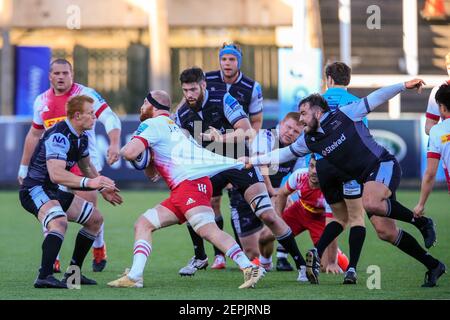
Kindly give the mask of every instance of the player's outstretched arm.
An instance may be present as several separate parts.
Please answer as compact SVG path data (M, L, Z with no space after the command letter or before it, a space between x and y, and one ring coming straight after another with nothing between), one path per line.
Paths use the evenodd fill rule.
M30 162L33 153L35 149L44 130L45 129L38 129L32 126L31 126L29 131L25 139L23 152L18 173L18 180L21 185L23 180L26 176L28 171L28 166Z
M115 185L114 181L104 176L98 176L92 179L85 177L80 177L66 170L65 171L66 164L66 160L51 159L47 159L47 165L48 171L51 181L56 184L60 184L74 189L90 189L95 190L103 188L114 190L118 190Z
M422 79L414 79L404 83L400 83L393 85L381 88L371 93L366 97L358 101L342 107L339 109L343 112L354 121L361 121L366 115L374 110L378 107L406 89L417 89L420 94L422 87L425 83Z

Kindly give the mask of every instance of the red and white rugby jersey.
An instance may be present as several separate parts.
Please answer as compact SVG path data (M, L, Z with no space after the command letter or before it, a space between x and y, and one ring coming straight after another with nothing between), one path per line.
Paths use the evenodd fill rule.
M66 119L66 111L65 106L70 97L78 95L86 95L94 99L94 103L93 107L97 120L103 112L109 107L103 98L93 89L77 83L74 83L70 89L66 94L60 96L56 96L53 89L51 88L38 96L35 100L33 108L33 120L32 125L37 129L43 129L47 130L55 124ZM89 140L89 151L91 160L97 170L101 170L98 152L96 147L95 124L93 129L86 132Z
M430 137L427 155L428 158L442 159L447 181L448 186L450 192L450 178L449 174L450 162L450 118L447 119L433 126L430 131Z
M450 80L447 81L439 85L434 87L431 92L429 98L426 113L426 118L433 119L431 120L439 121L441 117L440 115L438 103L437 105L435 98L436 93L441 85L446 83L450 85Z
M141 123L133 137L142 141L146 147L150 147L152 152L152 160L156 169L166 182L170 189L172 190L182 182L186 180L194 180L202 177L211 176L223 171L230 169L240 169L244 167L243 163L239 162L235 159L225 157L202 148L191 136L187 137L173 120L166 116L159 116L157 117L148 119Z
M309 184L308 168L300 168L292 173L286 183L286 188L292 192L297 191L299 196L299 200L298 200L307 211L313 214L332 213L331 209L327 203L322 192L321 192L320 188L311 188Z

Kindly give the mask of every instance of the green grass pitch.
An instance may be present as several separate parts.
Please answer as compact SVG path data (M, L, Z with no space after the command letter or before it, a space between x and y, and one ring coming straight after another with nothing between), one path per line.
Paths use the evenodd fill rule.
M20 206L17 192L0 192L0 219L0 271L0 299L66 299L70 300L123 299L175 300L180 299L232 299L242 300L251 299L290 300L319 299L450 299L450 274L442 276L437 288L421 288L425 271L424 267L389 244L378 240L372 226L367 222L367 235L358 269L359 283L355 286L342 286L343 276L321 274L319 286L296 283L297 272L269 272L254 290L238 290L243 278L236 265L228 259L226 270L200 270L193 278L180 277L177 272L193 255L192 245L185 226L173 226L156 232L152 243L153 251L146 268L143 289L114 289L107 287L106 283L116 278L132 262L133 234L133 223L139 215L165 198L168 192L151 192L123 191L124 205L115 208L100 199L100 208L105 218L105 235L108 251L108 263L103 273L93 273L91 269L91 252L88 257L83 268L85 274L97 280L99 285L73 290L40 290L32 288L40 261L42 237L40 224ZM450 203L448 194L442 191L432 193L426 212L437 223L438 245L429 251L450 266ZM61 251L62 269L66 268L71 255L78 225L71 223ZM368 290L366 283L371 274L366 272L370 265L379 266L381 273L381 289ZM418 192L399 191L398 199L411 209L418 199ZM312 245L308 235L304 234L296 238L303 255ZM225 196L222 207L225 217L225 230L231 231L227 198ZM410 225L400 223L401 227L414 235L422 245L423 240L419 232ZM348 234L344 232L339 241L340 247L348 254ZM212 263L212 247L207 243L208 254Z

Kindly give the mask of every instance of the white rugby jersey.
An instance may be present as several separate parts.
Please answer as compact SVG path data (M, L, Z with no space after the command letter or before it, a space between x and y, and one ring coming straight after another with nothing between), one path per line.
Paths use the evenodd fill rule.
M436 93L441 85L446 83L450 85L450 80L449 80L445 82L444 82L439 85L435 86L432 90L429 97L428 102L426 113L426 117L435 121L439 121L441 117L439 111L439 107L435 99L435 97Z
M60 96L56 96L53 89L51 88L38 96L35 100L33 107L33 120L32 125L37 129L48 129L58 122L62 121L66 119L66 111L65 107L67 102L71 97L79 95L85 95L91 97L94 101L93 108L96 116L105 126L110 117L117 117L110 108L103 98L93 89L77 83L74 83L69 91L65 94ZM101 167L100 160L96 145L95 124L93 128L94 129L86 131L89 142L89 149L90 159L98 171L101 171Z
M450 162L450 118L449 118L433 126L430 131L430 137L427 155L428 158L442 159L447 180L447 183L450 189L450 178L449 174Z
M141 123L133 138L139 139L144 143L146 147L150 147L152 152L152 160L156 169L166 182L170 189L172 190L185 180L193 180L207 176L212 176L220 172L230 169L241 169L245 166L235 159L225 157L202 148L191 136L187 137L173 120L166 116L159 116L157 117L148 119Z

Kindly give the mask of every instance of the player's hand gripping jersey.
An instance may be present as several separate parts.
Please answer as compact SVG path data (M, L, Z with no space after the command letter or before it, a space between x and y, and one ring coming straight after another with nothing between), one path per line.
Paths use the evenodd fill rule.
M171 190L185 180L192 180L208 176L212 176L220 172L230 169L239 169L243 168L243 164L234 159L224 157L215 153L213 153L199 146L191 136L186 137L178 125L168 117L164 116L148 119L141 123L133 138L140 139L146 146L151 148L152 154L152 162Z

